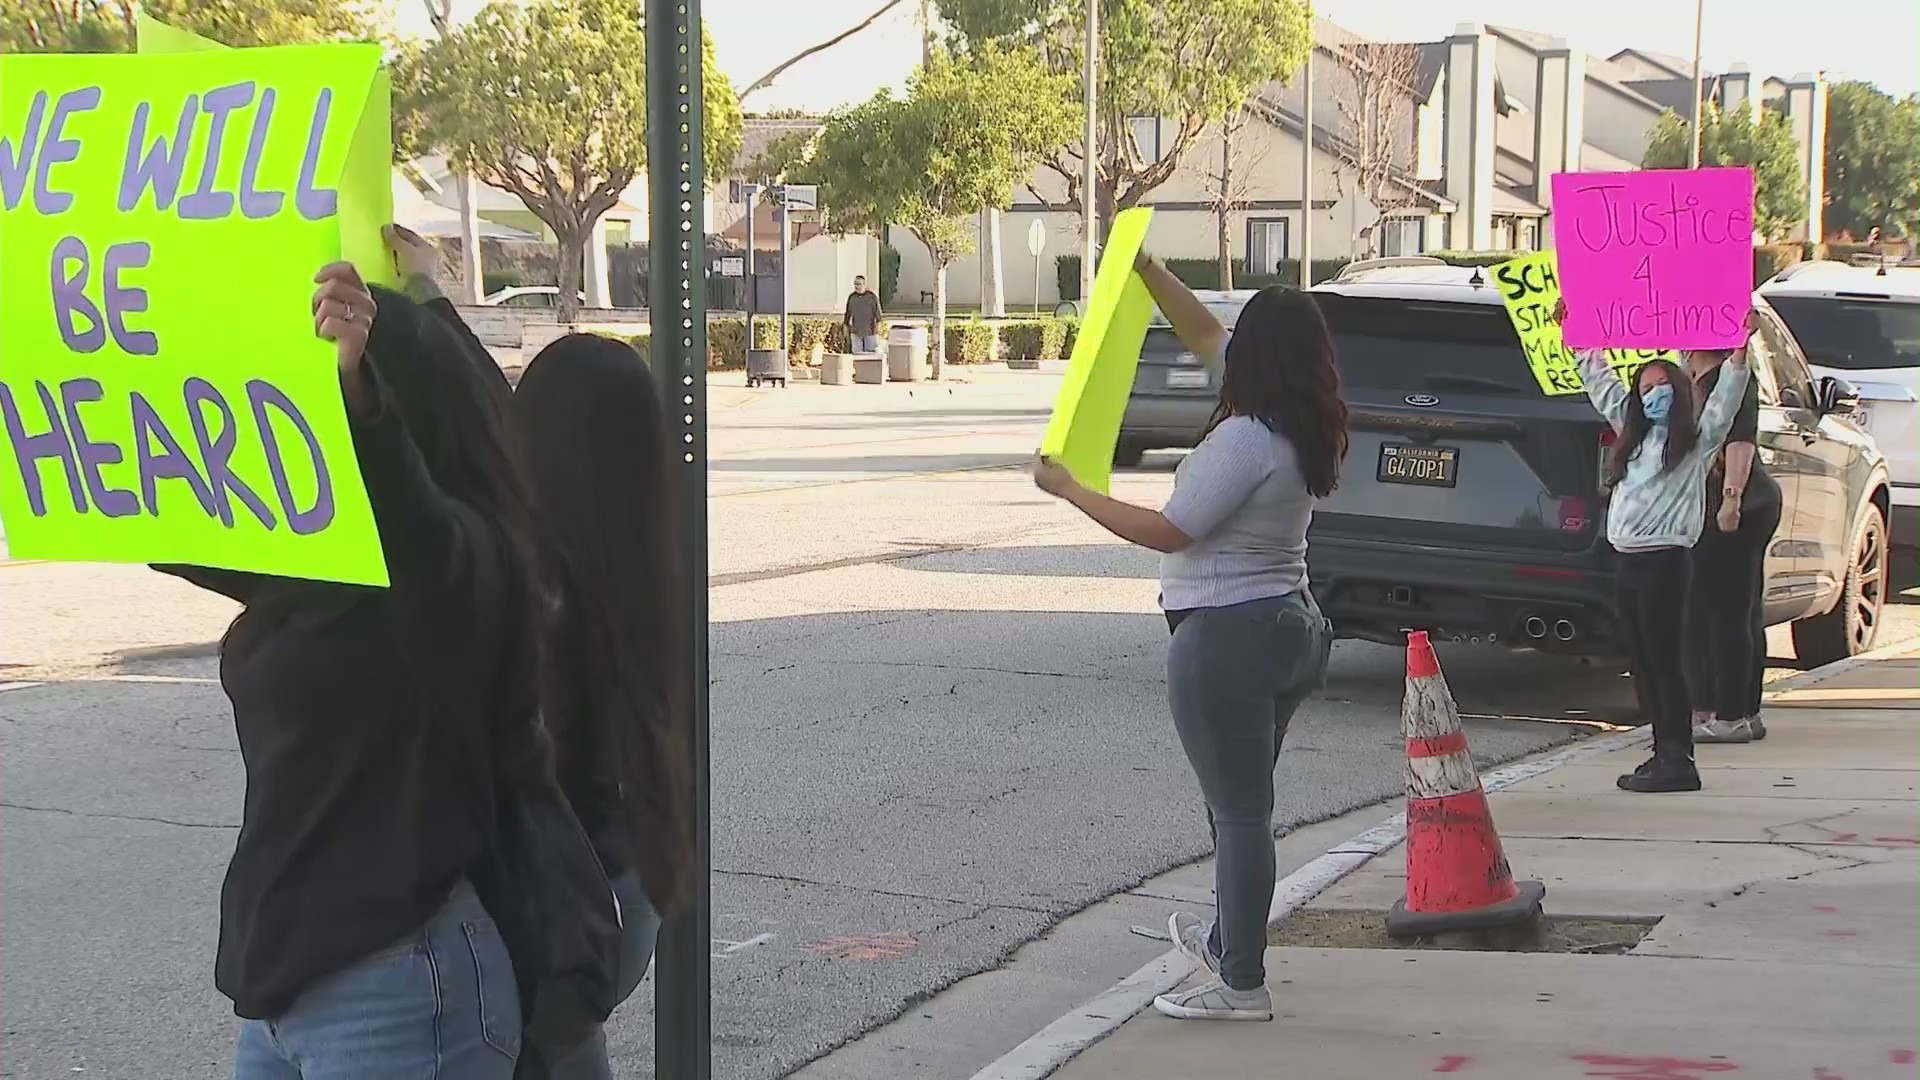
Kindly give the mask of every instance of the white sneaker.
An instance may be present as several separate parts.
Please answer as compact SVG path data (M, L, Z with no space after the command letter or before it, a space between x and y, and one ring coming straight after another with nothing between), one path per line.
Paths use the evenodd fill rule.
M1713 741L1708 726L1714 720L1714 714L1710 711L1693 711L1691 715L1692 737L1696 743Z
M1756 739L1751 720L1743 718L1729 721L1713 719L1696 726L1694 737L1695 743L1726 744L1750 743Z
M1177 912L1170 916L1168 924L1169 937L1184 955L1216 977L1220 976L1220 959L1212 954L1208 941L1210 928L1196 916L1185 912Z
M1273 1019L1271 998L1266 986L1250 991L1236 991L1217 979L1190 990L1161 995L1154 999L1154 1008L1163 1015L1182 1020L1269 1021Z

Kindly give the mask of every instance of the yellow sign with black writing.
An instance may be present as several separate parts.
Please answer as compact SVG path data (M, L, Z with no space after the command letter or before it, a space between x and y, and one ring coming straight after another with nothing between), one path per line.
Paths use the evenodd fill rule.
M1541 250L1498 264L1491 269L1532 371L1543 393L1550 396L1580 393L1584 390L1574 353L1563 343L1560 325L1551 318L1561 298L1555 252ZM1605 356L1623 380L1630 380L1640 367L1651 360L1664 359L1679 363L1679 356L1671 350L1608 349Z

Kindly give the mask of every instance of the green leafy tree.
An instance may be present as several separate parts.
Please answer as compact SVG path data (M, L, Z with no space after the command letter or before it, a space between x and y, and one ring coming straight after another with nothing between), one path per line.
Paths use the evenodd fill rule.
M553 233L559 245L559 321L576 319L584 251L597 220L613 207L647 162L645 32L639 0L494 0L466 25L450 29L442 38L402 50L395 62L397 152L445 152L458 169L517 196ZM742 119L738 104L707 38L704 44L704 150L708 183L727 173L741 143Z
M1842 82L1831 88L1828 107L1825 192L1825 226L1830 236L1845 233L1864 239L1874 227L1911 234L1920 226L1920 94L1897 100L1867 82Z
M1305 62L1311 42L1311 12L1308 0L1100 0L1095 204L1103 234L1116 210L1134 206L1171 177L1208 128L1228 118L1267 83L1289 81ZM939 9L961 51L989 43L1020 43L1036 49L1047 69L1061 76L1061 91L1077 115L1081 94L1086 0L940 0ZM1072 133L1041 160L1065 197L1046 201L1055 210L1079 212L1082 205L1083 135ZM1137 144L1129 118L1160 117L1164 123L1158 155Z
M384 14L384 5L370 0L144 0L137 4L131 0L0 0L0 52L124 52L133 49L137 8L160 20L231 46L242 47L344 39L375 39Z
M818 183L821 204L834 231L878 231L891 223L910 230L927 248L935 270L935 326L930 347L935 379L940 375L945 343L947 267L971 249L975 233L972 217L988 207L1006 207L1015 184L1029 176L1039 161L1069 138L1075 121L1062 76L1047 71L1031 51L988 46L963 57L938 55L911 77L904 100L884 90L866 102L831 117L808 148L783 140L770 148L781 161L761 160L761 168L795 181Z
M1700 162L1702 166L1750 166L1755 176L1755 227L1762 239L1783 240L1790 230L1805 219L1806 197L1797 162L1797 149L1785 115L1771 109L1760 109L1757 122L1746 108L1724 113L1715 103L1703 104ZM1649 143L1641 164L1647 168L1687 168L1691 149L1691 124L1671 110L1664 112L1649 131Z

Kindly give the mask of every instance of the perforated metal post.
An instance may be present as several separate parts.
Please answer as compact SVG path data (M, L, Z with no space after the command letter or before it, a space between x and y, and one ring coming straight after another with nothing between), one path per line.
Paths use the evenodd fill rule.
M690 907L663 927L659 938L655 1007L656 1076L662 1080L708 1080L711 1071L709 837L710 791L708 697L706 354L704 177L702 117L702 38L699 0L645 0L650 227L649 303L653 368L660 380L676 446L675 479L684 580L688 583L689 683L693 730L691 750L695 860Z

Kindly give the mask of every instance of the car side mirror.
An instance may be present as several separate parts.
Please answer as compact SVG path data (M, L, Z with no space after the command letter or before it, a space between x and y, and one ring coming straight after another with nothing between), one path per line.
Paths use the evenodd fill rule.
M1823 376L1819 381L1816 392L1818 412L1823 415L1851 416L1858 411L1861 399L1859 391L1846 379L1836 376Z

